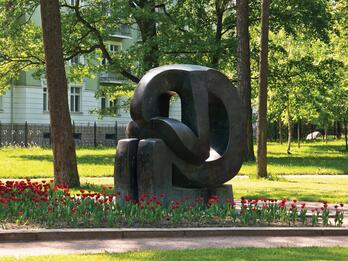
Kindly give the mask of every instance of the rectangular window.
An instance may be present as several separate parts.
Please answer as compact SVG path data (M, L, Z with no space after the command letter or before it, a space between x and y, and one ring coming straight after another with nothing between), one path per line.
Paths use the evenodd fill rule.
M112 108L116 108L117 106L117 99L112 99L114 100L109 100L109 107Z
M106 99L107 98L103 97L101 99L101 109L106 109Z
M119 51L121 47L119 46L121 45L110 44L109 46L109 50L111 54L114 54Z
M116 115L118 112L118 102L117 98L115 99L110 99L103 97L101 99L101 109L111 109L110 111L114 112Z
M70 5L75 6L77 2L77 0L70 0ZM81 6L84 4L84 0L80 0L79 3L80 7Z
M73 112L80 112L81 110L81 87L76 86L72 86L70 89L70 111Z
M84 57L80 55L77 55L70 59L70 65L83 65L84 63Z
M113 55L120 51L122 48L121 42L120 44L108 44L107 47L108 50L110 55L112 56ZM102 65L107 65L108 63L108 62L105 56L103 54L103 58L101 62Z
M103 55L103 58L101 62L102 65L107 65L107 59L105 55Z
M47 87L43 87L43 111L48 111L48 96Z

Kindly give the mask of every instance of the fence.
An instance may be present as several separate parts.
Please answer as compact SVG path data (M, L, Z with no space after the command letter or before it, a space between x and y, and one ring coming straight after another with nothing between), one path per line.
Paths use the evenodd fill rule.
M26 122L22 124L4 124L0 122L0 146L8 146L13 145L25 147L32 146L51 146L51 129L49 124L30 124ZM127 125L121 125L116 122L114 126L97 124L97 122L76 125L74 121L72 125L73 129L73 137L77 146L116 146L118 140L125 138L125 132Z

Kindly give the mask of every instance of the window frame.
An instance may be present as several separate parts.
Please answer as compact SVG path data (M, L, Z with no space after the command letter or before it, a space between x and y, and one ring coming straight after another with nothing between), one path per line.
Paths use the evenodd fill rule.
M123 47L122 42L114 42L110 43L110 42L105 44L108 51L111 56L117 53L118 52L122 51ZM107 62L106 56L105 58L103 54L100 64L106 66L104 65L108 65L108 60ZM117 50L112 50L112 49L117 46Z
M49 112L49 103L48 90L47 79L43 79L45 78L41 79L42 93L42 111L45 112ZM46 105L45 103L46 101Z
M82 113L82 96L83 86L76 84L69 84L69 108L70 112L75 113ZM76 107L76 101L78 101L78 107ZM80 90L79 91L77 94L76 90Z
M4 95L0 95L0 112L3 112L4 110L3 99Z
M118 114L119 112L119 108L117 108L117 106L119 103L119 98L112 99L105 97L101 97L100 100L100 107L103 111L104 110L112 108L116 108L115 113Z
M68 64L71 66L85 65L83 64L85 64L85 60L83 55L77 55L73 57L69 60Z

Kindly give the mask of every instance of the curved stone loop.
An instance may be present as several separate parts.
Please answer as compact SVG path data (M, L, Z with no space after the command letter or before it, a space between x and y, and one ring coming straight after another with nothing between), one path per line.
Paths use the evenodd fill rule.
M131 106L131 115L134 121L129 125L128 130L129 135L140 139L147 138L161 138L173 153L172 160L176 170L173 174L173 179L179 180L177 185L185 187L186 180L198 187L217 187L235 176L238 172L242 164L244 156L244 115L236 89L224 74L206 67L190 65L171 65L156 68L148 72L141 80L135 92ZM182 122L168 118L170 96L173 91L180 95L182 106Z
M208 97L205 75L201 68L206 68L197 66L197 70L184 70L180 67L172 66L162 66L149 71L141 80L135 92L131 105L131 115L133 119L140 128L138 132L142 138L158 138L163 139L170 148L175 151L178 156L184 160L196 164L203 163L209 156L209 119L207 103L208 103ZM182 104L182 122L168 118L169 110L169 100L174 91L180 96Z

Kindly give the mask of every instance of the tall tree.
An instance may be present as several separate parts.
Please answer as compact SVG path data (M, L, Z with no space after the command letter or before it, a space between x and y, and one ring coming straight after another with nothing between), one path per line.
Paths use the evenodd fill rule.
M259 64L260 69L259 78L259 84L258 91L259 89L258 100L258 113L257 136L257 175L260 177L267 177L267 85L268 63L268 54L269 20L269 0L262 0L261 13L261 36L260 43L261 47L260 54L260 60Z
M58 0L41 0L41 13L46 70L46 74L48 86L49 104L50 119L51 125L52 144L54 160L54 175L56 183L68 185L70 187L78 187L80 185L77 167L76 155L68 103L68 91L63 54L61 31L61 20Z
M236 0L237 16L237 70L239 86L239 92L243 105L245 109L246 125L246 145L247 149L246 160L255 160L253 144L252 112L251 101L251 85L250 50L249 20L249 0Z
M155 67L159 66L159 48L157 38L157 29L155 17L156 9L156 4L154 0L141 0L137 1L134 1L134 8L140 8L143 12L135 12L135 19L140 31L142 42L147 45L146 51L144 51L143 60L143 69L145 72Z

